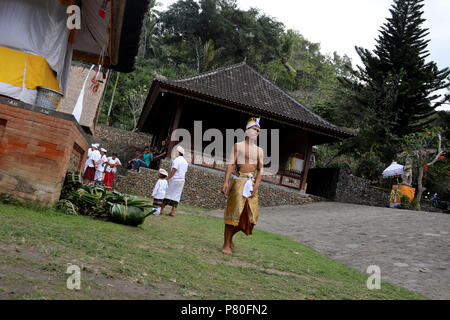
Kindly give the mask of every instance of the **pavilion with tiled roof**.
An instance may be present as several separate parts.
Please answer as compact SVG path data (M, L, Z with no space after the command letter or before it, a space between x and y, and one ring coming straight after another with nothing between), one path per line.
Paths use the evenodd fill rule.
M278 173L270 177L265 177L265 181L305 190L305 184L312 152L312 146L341 140L354 136L354 133L327 121L316 114L243 62L238 64L186 78L173 80L158 76L154 80L151 87L137 127L142 131L152 133L154 137L153 144L158 145L163 140L169 138L174 130L180 128L189 130L193 136L194 121L202 121L203 131L212 128L217 128L223 132L227 129L236 129L244 127L249 117L257 116L261 118L261 127L267 129L279 129L280 135L279 151L280 155L280 167ZM288 165L294 156L305 161L301 170L296 170ZM224 165L218 163L214 161L200 164L224 171ZM201 152L201 150L192 150L192 152ZM264 151L270 155L270 150Z

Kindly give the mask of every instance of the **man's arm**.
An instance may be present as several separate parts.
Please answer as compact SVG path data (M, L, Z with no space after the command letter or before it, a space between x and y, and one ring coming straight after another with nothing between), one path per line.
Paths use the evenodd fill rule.
M167 179L168 184L172 178L175 174L177 170L176 168L172 168L171 172L168 178Z
M179 166L178 162L177 160L179 159L175 159L172 165L172 168L169 176L167 180L168 184L169 183L171 179L175 174L177 170L177 169Z
M233 172L235 165L237 157L237 148L236 144L235 144L231 153L229 163L226 170L224 182L222 188L222 192L225 196L228 192L228 182L232 172Z
M257 175L255 180L255 184L253 189L251 197L253 197L256 193L262 180L263 172L263 149L259 148L258 149L257 168Z
M162 154L156 156L155 159L159 159L165 157L167 153L168 152L165 152L161 153Z

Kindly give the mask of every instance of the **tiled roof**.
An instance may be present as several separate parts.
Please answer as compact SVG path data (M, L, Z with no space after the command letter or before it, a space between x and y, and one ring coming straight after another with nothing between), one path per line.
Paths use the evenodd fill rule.
M265 114L271 114L278 118L282 118L291 122L302 124L335 133L341 137L349 137L355 134L329 122L317 115L288 94L265 78L244 62L238 64L208 72L195 76L183 79L173 80L158 78L158 82L199 94L216 98L238 104L250 107L256 113L260 111Z

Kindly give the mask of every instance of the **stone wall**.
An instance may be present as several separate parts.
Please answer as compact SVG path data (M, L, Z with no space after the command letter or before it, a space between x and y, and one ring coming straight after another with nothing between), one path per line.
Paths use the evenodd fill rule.
M86 152L88 145L87 137L72 115L35 106L28 105L14 100L0 97L0 193L8 193L22 200L51 204L55 203L59 198L64 179L69 168L73 170L81 170L86 157Z
M186 182L183 193L184 198L183 203L202 207L210 209L219 209L225 207L226 200L225 196L221 193L221 187L223 183L224 176L224 172L214 170L196 166L190 164L186 177ZM267 207L285 205L296 205L319 201L319 197L300 194L300 192L283 187L262 183L259 189L259 200L260 206ZM130 194L142 195L147 197L151 197L152 192L159 175L156 170L141 168L141 173L129 172L127 176L117 175L115 181L114 188L120 191ZM170 160L162 160L160 166L169 172L171 164Z
M370 185L370 181L360 177L353 176L350 171L342 168L318 168L316 169L310 169L308 177L308 186L307 193L319 196L339 202L350 203L373 206L388 207L389 205L390 190L373 187Z
M389 206L390 190L381 189L381 188L372 187L369 180L351 175L350 171L343 169L339 169L339 176L336 190L335 201L342 202L366 205L372 206L387 207Z

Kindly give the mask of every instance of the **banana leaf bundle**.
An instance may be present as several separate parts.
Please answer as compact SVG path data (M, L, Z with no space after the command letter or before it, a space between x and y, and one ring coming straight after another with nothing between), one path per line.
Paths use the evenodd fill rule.
M145 200L141 200L134 196L127 195L117 191L108 191L105 187L98 185L81 186L75 189L76 184L66 184L64 192L64 197L59 202L57 207L67 214L77 214L86 215L102 219L108 219L114 222L128 225L137 226L143 223L145 219L157 209L150 205Z
M117 223L133 226L137 226L142 224L144 222L145 218L152 214L156 210L154 209L149 211L142 207L132 206L126 204L113 203L110 204L109 216L110 220Z
M81 184L82 180L82 172L80 171L68 171L66 175L66 182L70 184L73 183L77 184Z

